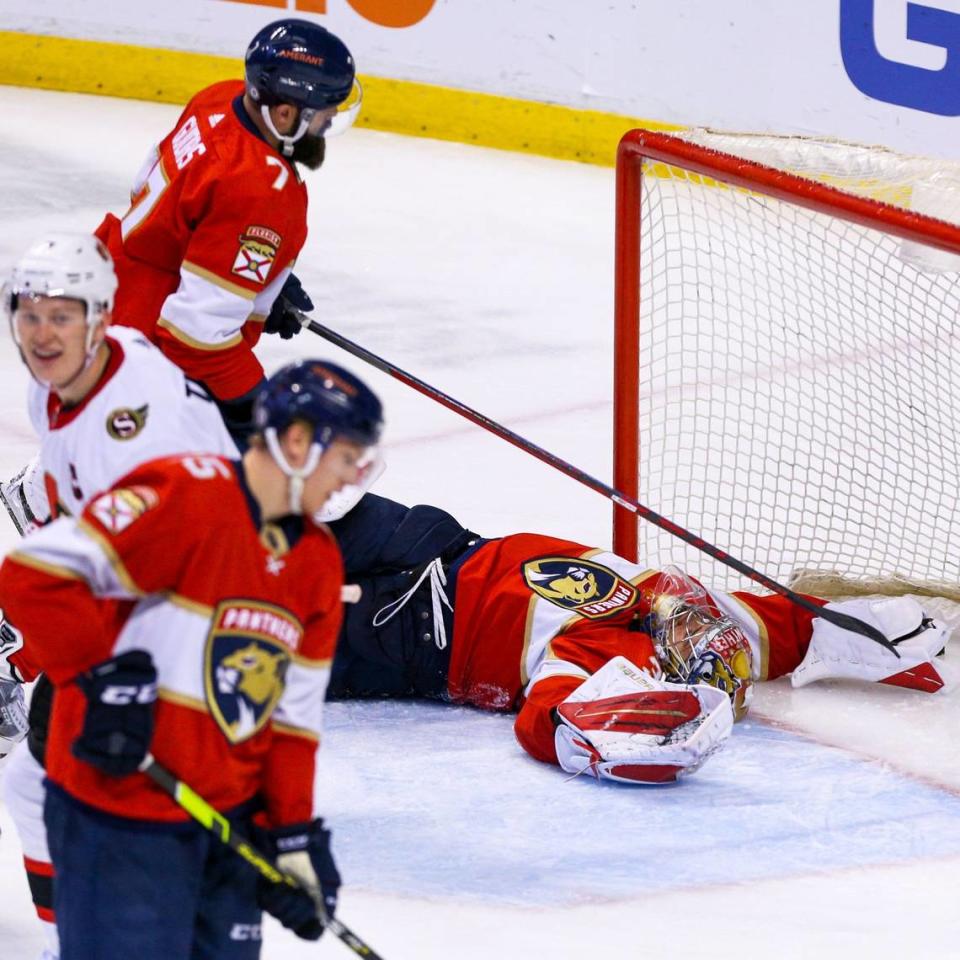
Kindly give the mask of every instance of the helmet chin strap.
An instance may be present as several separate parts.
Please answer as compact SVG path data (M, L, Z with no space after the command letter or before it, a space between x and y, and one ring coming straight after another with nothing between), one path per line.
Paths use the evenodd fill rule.
M302 496L306 478L314 471L323 453L323 448L321 444L315 441L311 443L305 462L301 468L292 468L281 449L276 429L269 426L264 432L265 441L270 454L281 470L289 479L288 491L289 495L289 512L296 515L302 514Z
M292 136L280 134L270 116L270 108L266 105L261 105L261 116L268 129L281 143L281 150L284 156L288 157L292 156L295 143L301 139L308 130L312 118L308 112L302 109L299 112L299 126Z

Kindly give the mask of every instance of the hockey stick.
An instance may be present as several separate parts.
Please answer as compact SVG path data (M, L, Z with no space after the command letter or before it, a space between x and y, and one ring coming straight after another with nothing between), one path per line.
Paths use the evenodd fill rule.
M337 346L510 443L634 513L641 518L663 529L762 586L841 628L867 637L899 656L894 644L878 629L856 617L822 607L723 551L632 498L597 479L473 409L296 310L302 326Z
M157 761L152 755L148 754L139 769L165 792L185 811L218 839L236 852L266 879L274 884L285 884L302 889L314 900L319 917L324 927L333 933L359 956L375 960L383 960L377 953L336 918L328 915L319 892L311 890L290 874L283 871L268 857L243 836L234 831L229 821L204 799Z

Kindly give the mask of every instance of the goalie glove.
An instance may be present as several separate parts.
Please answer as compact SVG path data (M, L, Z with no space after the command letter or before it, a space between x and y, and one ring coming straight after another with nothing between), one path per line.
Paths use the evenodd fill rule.
M877 628L893 642L899 657L868 637L845 630L821 618L813 619L811 641L803 660L793 672L791 682L794 687L800 687L820 679L839 678L879 682L933 693L954 683L943 665L935 662L935 657L942 652L948 639L948 629L926 614L918 602L909 596L878 599L860 599L831 603L827 607L855 617Z
M724 744L732 731L733 713L730 698L722 691L703 684L685 685L655 680L624 657L614 657L556 707L555 749L560 767L571 773L587 772L593 777L631 783L657 784L673 782L695 771Z

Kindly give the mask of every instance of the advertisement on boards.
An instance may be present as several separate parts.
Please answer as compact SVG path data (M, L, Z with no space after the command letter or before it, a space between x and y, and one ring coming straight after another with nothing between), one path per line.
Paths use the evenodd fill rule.
M886 145L900 151L960 158L960 0L668 0L610 0L598 5L577 0L165 0L162 4L121 0L51 0L29 5L19 0L0 0L0 30L190 52L239 59L250 37L268 21L289 15L315 19L345 39L355 55L361 75L561 107L578 111L686 126L705 125L727 130L825 136ZM450 109L451 116L470 107L461 103Z

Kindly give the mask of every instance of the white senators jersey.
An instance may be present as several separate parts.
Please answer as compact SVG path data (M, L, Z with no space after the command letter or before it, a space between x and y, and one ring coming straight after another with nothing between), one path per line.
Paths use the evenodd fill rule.
M102 377L81 403L67 408L53 391L32 380L28 397L29 414L42 444L36 463L46 490L50 516L78 515L94 495L112 487L117 480L145 461L182 452L204 452L235 459L239 454L223 423L216 404L139 332L130 328L110 326L106 340L112 352Z

